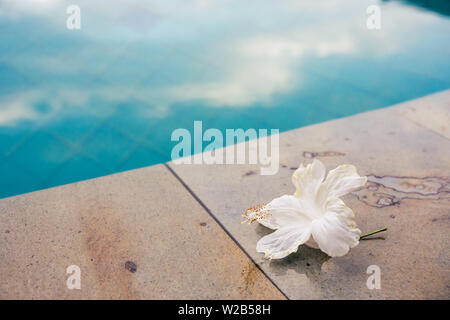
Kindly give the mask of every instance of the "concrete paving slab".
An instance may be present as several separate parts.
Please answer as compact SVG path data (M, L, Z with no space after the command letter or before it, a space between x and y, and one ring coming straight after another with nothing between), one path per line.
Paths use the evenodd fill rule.
M0 200L0 299L264 299L284 299L284 297L256 266L163 165L150 167ZM81 289L68 290L66 282L70 275L66 273L66 268L72 265L80 266L81 273Z
M403 103L397 107L397 113L402 116L426 128L434 131L449 139L450 139L450 90L446 90L441 92L408 102Z
M431 298L446 299L450 298L450 250L449 246L450 206L450 141L443 136L403 117L401 107L392 107L299 129L280 134L280 171L274 176L260 176L258 165L169 165L277 285L291 299L319 298L334 299L427 299ZM301 162L310 163L314 157L324 162L328 170L345 163L354 164L360 174L368 176L369 181L365 188L344 197L345 203L354 210L359 228L365 233L388 226L388 232L380 235L381 239L363 241L346 256L338 258L330 258L318 250L303 246L297 252L282 260L266 260L255 249L257 240L272 231L258 224L242 225L241 215L246 208L271 201L275 197L295 192L291 182L291 175ZM367 270L370 265L379 265L381 272L381 289L369 289L366 284L368 277ZM446 91L441 101L448 101L449 91ZM420 106L426 104L426 98L417 101ZM414 107L416 100L408 103L408 108ZM433 103L435 108L441 108L438 103Z

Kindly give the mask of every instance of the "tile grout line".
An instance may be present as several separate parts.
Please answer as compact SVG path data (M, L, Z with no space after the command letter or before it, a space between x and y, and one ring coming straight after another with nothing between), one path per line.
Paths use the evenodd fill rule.
M211 211L201 200L194 192L168 164L164 162L164 165L169 171L180 183L188 192L200 205L211 217L221 228L231 239L238 247L250 260L258 269L272 284L287 300L291 300L279 287L255 261L241 245L231 234L219 220L215 216Z

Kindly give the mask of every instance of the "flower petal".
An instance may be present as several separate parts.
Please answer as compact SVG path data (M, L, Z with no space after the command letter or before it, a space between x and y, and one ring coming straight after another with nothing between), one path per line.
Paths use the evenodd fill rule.
M361 232L356 226L353 211L349 208L338 198L332 198L327 201L327 212L321 219L313 220L311 232L315 241L321 250L332 257L343 256L352 248L358 245Z
M302 199L310 201L314 201L319 188L322 183L325 176L325 167L321 161L316 159L310 164L308 164L305 168L302 163L299 168L295 171L292 177L292 181L296 189L296 196Z
M353 165L341 165L334 169L329 172L326 179L322 185L320 192L322 200L325 200L330 197L340 197L356 189L365 185L367 181L367 177L363 176L359 176L356 169Z
M256 221L269 228L274 229L278 229L284 226L294 226L307 224L311 223L312 219L308 217L303 209L301 200L294 196L290 195L285 195L271 201L270 203L264 206L250 209L244 215L244 217L251 221Z
M256 247L257 251L265 254L265 258L276 259L280 259L285 257L291 253L296 252L298 248L298 246L306 242L310 238L311 232L311 224L306 224L302 226L297 226L285 227L281 228L270 234L264 237L259 240Z
M327 200L325 208L326 212L333 212L338 214L343 217L340 219L344 219L347 224L348 225L352 228L357 228L355 220L355 215L351 208L348 207L341 199L336 197L332 197Z

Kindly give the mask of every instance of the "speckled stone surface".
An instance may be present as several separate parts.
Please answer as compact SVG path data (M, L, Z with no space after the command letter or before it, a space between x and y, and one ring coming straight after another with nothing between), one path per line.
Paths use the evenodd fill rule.
M245 254L163 165L160 165L0 200L0 299L219 299L283 299L284 297ZM66 267L77 264L81 269L81 290L69 290L66 285L67 278Z
M447 90L422 98L400 104L396 109L398 114L426 128L436 132L449 139L450 139L450 90Z
M449 113L448 105L450 90L393 107L286 132L280 135L280 171L274 176L261 176L257 165L169 165L213 213L224 226L288 297L294 299L316 298L323 299L410 299L446 299L450 298L450 154L450 140L446 138L445 119ZM314 157L323 161L328 170L345 163L356 165L359 173L370 178L365 188L344 197L345 203L354 210L359 228L365 233L388 226L388 232L380 235L381 239L363 241L346 256L338 258L330 258L318 250L302 246L297 252L282 260L265 260L255 249L257 241L272 230L256 224L250 226L241 224L241 215L245 209L256 204L266 203L278 196L295 192L291 182L291 175L301 162L310 163ZM369 265L378 265L381 271L381 289L368 289L366 282L369 276L366 272Z

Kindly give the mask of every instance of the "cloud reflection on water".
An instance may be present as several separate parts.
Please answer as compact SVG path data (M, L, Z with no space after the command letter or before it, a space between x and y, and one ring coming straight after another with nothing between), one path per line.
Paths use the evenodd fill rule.
M19 88L0 95L0 125L12 125L21 120L31 120L94 100L115 104L126 101L131 97L137 102L136 108L153 108L154 112L146 113L152 116L163 116L169 113L172 105L187 101L202 101L203 105L214 107L247 107L257 104L276 106L273 96L298 91L307 77L302 71L305 58L319 60L331 56L377 56L392 55L408 49L408 45L414 42L414 37L408 37L413 22L415 29L425 28L435 21L435 17L411 9L389 4L390 8L383 12L383 30L372 33L365 28L365 8L374 1L353 0L317 2L305 1L250 2L197 0L192 3L183 1L128 1L124 2L94 1L7 0L0 3L0 16L14 28L27 30L27 20L33 20L55 34L45 34L44 42L29 38L31 50L15 55L1 54L1 62L28 76L30 72L43 78L27 88ZM89 72L102 63L106 71L119 60L134 54L136 59L129 58L121 67L122 76L93 84ZM75 34L65 29L65 8L74 2L82 8L82 30ZM149 69L156 67L159 71L150 82L145 80ZM41 113L34 105L46 100L48 108ZM153 62L152 52L161 51L157 62ZM47 45L53 48L54 55L46 53ZM117 56L117 48L122 46L125 51ZM126 79L142 79L131 84ZM60 38L69 37L67 42ZM79 72L86 69L86 75Z

